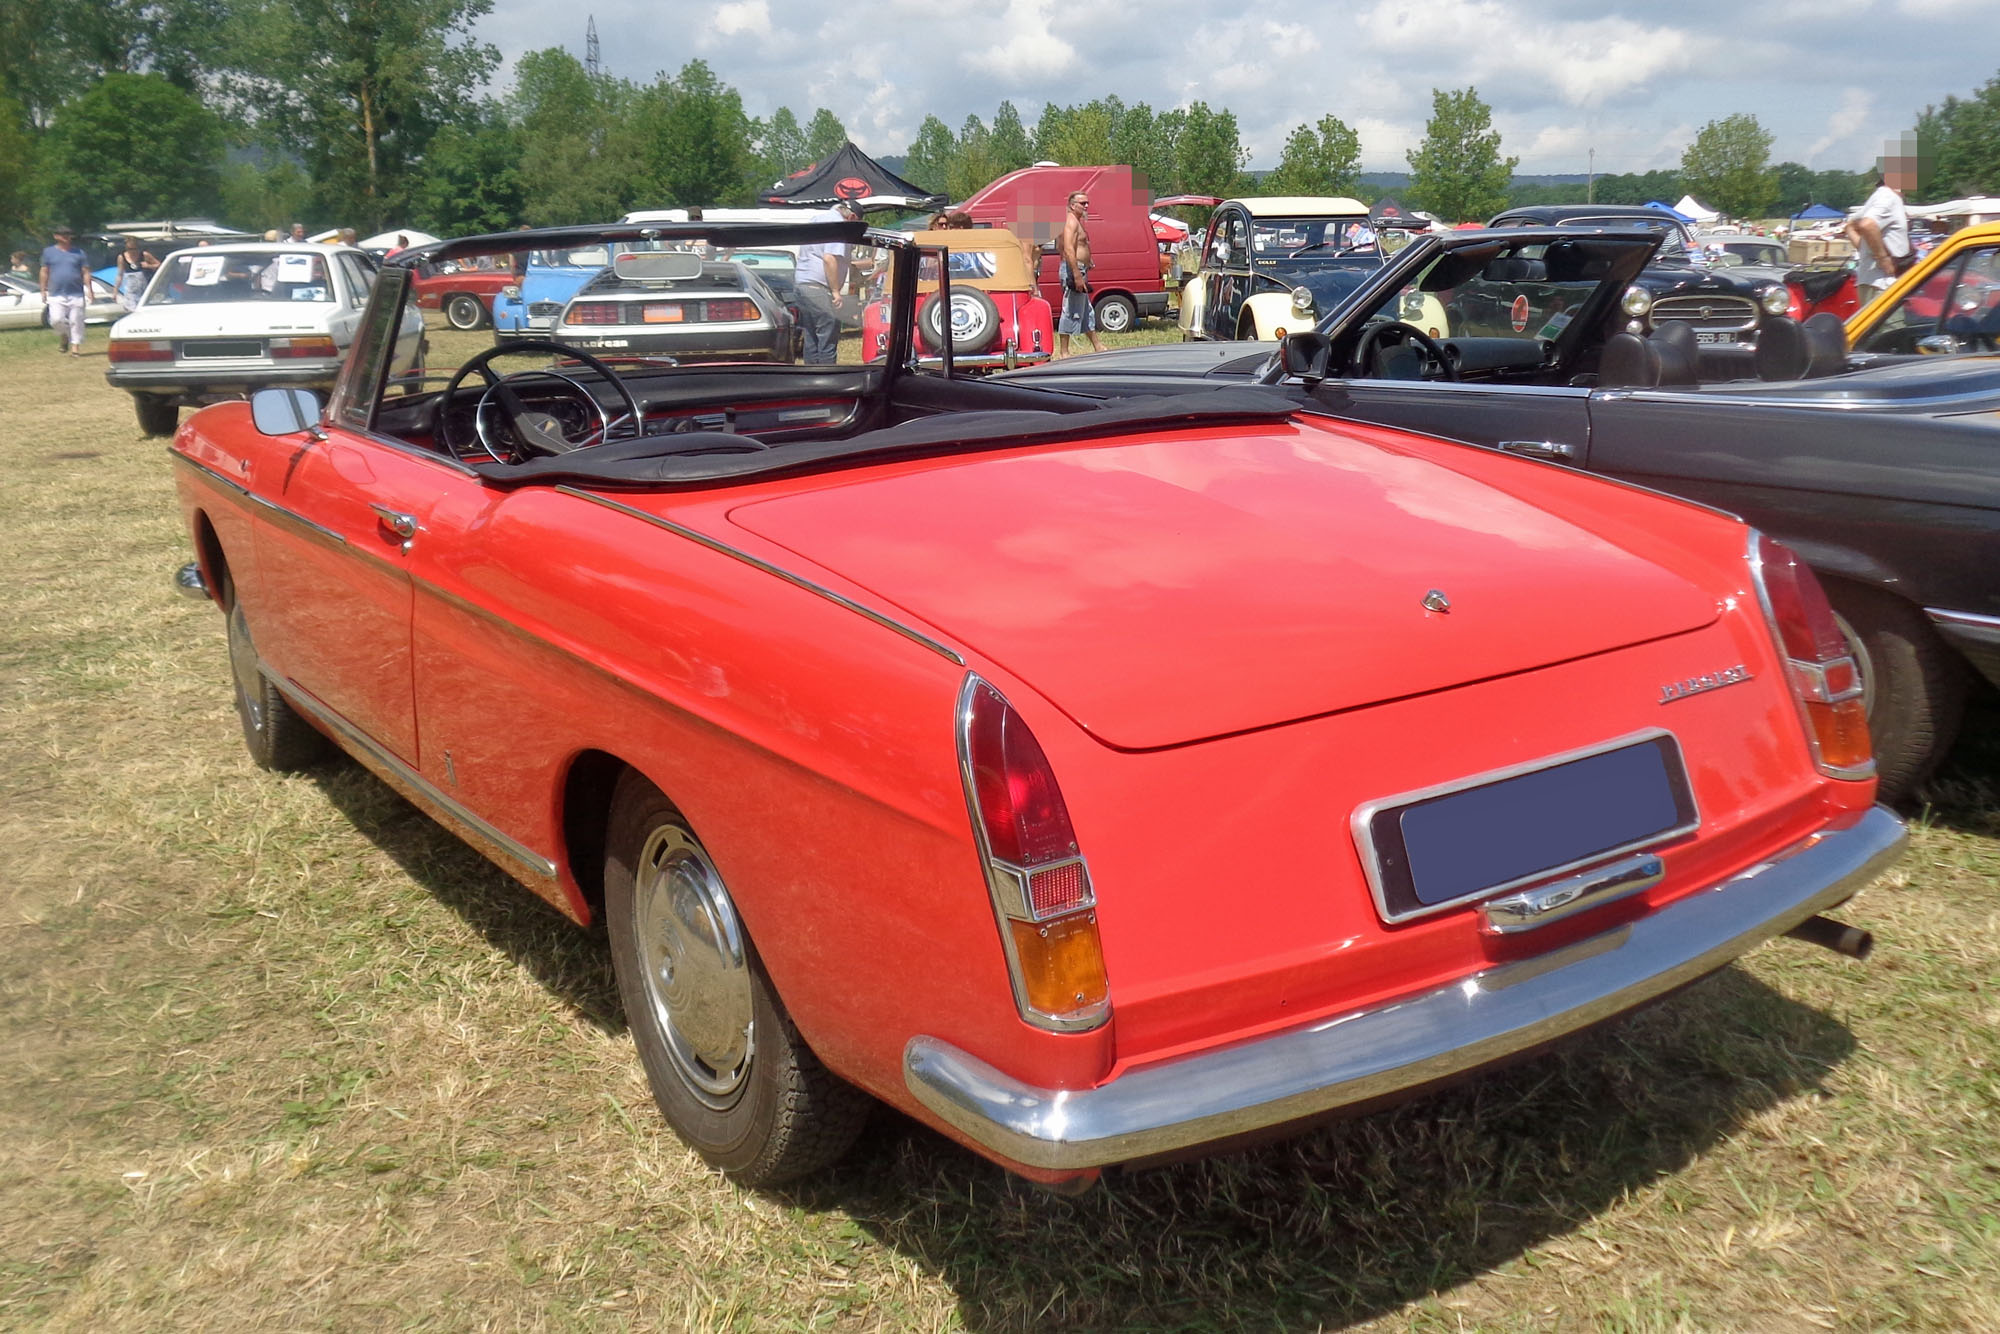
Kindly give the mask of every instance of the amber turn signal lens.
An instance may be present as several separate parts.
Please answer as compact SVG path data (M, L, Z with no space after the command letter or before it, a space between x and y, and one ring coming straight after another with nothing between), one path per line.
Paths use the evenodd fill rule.
M1867 724L1864 700L1857 696L1832 703L1808 701L1804 705L1818 744L1821 763L1836 770L1860 770L1872 763L1872 744Z
M1019 965L1019 977L1028 1007L1053 1018L1081 1018L1108 1003L1108 986L1094 911L1039 924L1005 918Z

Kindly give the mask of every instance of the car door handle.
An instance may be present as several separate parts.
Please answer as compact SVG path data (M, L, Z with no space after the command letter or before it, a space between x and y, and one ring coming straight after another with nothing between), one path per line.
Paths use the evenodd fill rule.
M1576 445L1565 442L1549 441L1513 440L1497 442L1498 449L1525 457L1558 462L1574 462L1581 452Z
M395 511L381 504L371 504L370 508L376 516L383 527L405 541L405 547L418 531L418 522L414 515Z

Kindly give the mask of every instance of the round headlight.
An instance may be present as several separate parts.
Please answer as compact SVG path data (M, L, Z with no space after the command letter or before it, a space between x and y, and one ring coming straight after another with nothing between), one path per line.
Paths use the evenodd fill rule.
M1294 312L1303 316L1311 314L1313 307L1313 296L1309 290L1301 286L1291 290L1291 305Z
M510 301L519 299L520 295L519 285L509 284L500 289L500 296Z
M1401 316L1405 321L1412 321L1421 318L1424 310L1422 294L1415 292L1409 292L1402 295L1400 304Z
M1790 292L1785 285L1775 284L1765 288L1760 297L1760 303L1766 314L1781 315L1786 313L1790 306Z
M1627 289L1622 299L1622 308L1629 315L1636 318L1644 317L1651 309L1654 298L1648 289L1635 285Z

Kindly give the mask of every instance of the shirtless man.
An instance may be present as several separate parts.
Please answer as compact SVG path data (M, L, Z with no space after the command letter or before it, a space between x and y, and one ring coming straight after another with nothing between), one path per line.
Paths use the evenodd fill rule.
M1058 245L1060 258L1059 279L1064 296L1057 328L1057 357L1068 356L1071 335L1083 332L1088 338L1093 351L1105 351L1098 334L1088 287L1091 251L1085 219L1089 197L1083 192L1074 192L1068 197L1066 214Z

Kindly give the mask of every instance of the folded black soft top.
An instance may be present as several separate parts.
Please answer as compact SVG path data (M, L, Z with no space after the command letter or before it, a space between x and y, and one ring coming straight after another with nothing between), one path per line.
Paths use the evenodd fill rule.
M573 485L590 489L695 486L830 464L850 464L950 446L976 450L1144 431L1283 420L1300 410L1296 400L1279 389L1255 386L1224 386L1181 394L1093 403L1053 399L1050 409L1008 409L941 413L841 439L769 446L749 436L705 431L645 436L512 465L481 466L482 479L492 486Z

